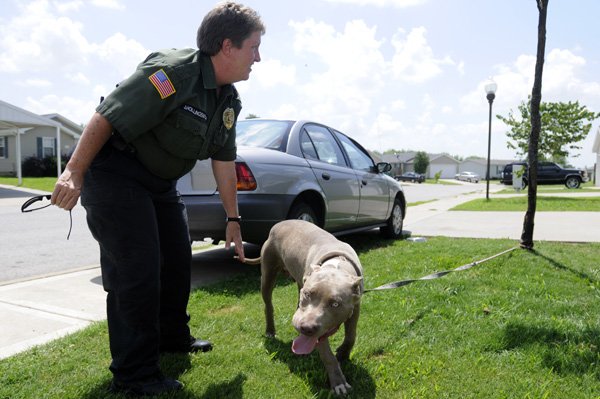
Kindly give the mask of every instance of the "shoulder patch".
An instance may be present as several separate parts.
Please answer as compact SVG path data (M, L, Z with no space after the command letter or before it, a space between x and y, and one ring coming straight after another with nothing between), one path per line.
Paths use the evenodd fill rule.
M162 68L151 75L150 75L149 79L158 92L162 99L164 99L175 93L176 91L172 83L167 75Z

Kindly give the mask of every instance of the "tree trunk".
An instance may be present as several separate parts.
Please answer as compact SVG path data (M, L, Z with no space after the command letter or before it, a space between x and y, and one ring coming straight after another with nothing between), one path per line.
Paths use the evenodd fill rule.
M549 0L536 0L537 6L539 11L538 34L537 57L535 69L535 77L531 99L531 132L529 141L528 158L528 207L524 218L523 229L521 237L520 246L526 249L532 249L534 245L533 240L534 224L536 208L537 188L537 180L538 148L541 125L540 105L541 101L542 81L545 50L547 9Z

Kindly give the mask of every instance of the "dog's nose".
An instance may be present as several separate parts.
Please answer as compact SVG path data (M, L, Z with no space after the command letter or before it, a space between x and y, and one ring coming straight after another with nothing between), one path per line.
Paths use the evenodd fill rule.
M317 325L312 323L311 324L305 323L307 324L302 324L300 327L300 333L304 335L310 336L314 335L317 331L318 327Z

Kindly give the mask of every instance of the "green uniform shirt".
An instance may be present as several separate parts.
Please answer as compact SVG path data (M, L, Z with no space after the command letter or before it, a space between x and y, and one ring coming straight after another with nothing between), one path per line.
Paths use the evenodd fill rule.
M223 161L232 161L236 158L235 133L235 123L241 109L241 102L234 85L222 86L218 99L215 75L210 57L191 49L172 49L153 53L139 65L133 75L124 81L97 107L96 111L103 115L126 142L134 147L137 158L152 173L164 179L175 179L181 177L193 168L197 160L210 158Z

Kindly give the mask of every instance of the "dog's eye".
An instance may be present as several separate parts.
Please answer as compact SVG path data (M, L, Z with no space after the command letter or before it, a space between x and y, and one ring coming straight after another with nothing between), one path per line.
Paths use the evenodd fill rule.
M339 307L339 302L335 301L333 301L330 303L330 307L335 308Z

